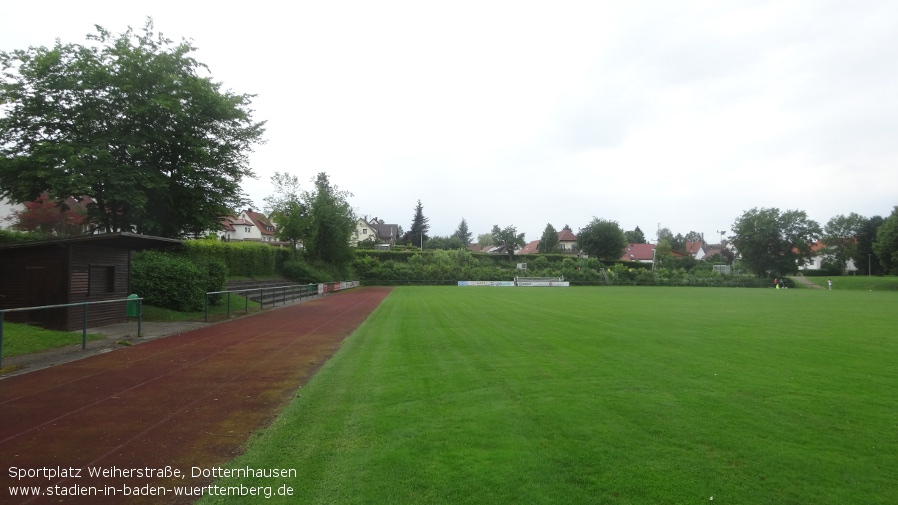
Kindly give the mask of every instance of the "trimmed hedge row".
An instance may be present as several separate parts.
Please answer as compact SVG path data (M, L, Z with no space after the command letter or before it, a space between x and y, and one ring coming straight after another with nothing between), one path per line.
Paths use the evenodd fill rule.
M168 308L179 311L197 311L204 307L206 292L224 291L228 276L282 276L289 280L306 283L328 282L353 278L352 269L336 267L325 263L312 265L306 262L301 255L288 249L273 247L267 244L244 242L224 242L209 240L193 240L164 252L148 251L136 253L132 258L132 289L151 305ZM208 302L216 304L222 295L213 295Z
M280 275L285 261L291 258L291 250L257 242L226 242L215 240L190 240L183 242L182 246L175 249L175 253L180 254L197 263L214 260L223 262L226 266L230 276L244 276L248 277Z

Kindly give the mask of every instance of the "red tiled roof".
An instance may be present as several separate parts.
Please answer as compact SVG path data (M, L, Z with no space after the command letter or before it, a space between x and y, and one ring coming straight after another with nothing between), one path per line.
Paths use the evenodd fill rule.
M266 235L273 236L275 228L271 222L264 214L250 210L245 211L245 213L256 225L259 229L262 235Z
M569 230L564 229L558 232L558 236L559 242L576 242L578 237Z
M653 258L653 252L656 246L652 244L629 244L620 259L622 261L651 261Z
M653 252L656 246L653 244L629 244L620 259L622 261L653 261ZM686 257L687 255L674 251L670 251L671 255L675 257Z
M534 254L538 252L538 247L540 243L540 240L535 240L528 243L521 249L516 254Z
M244 219L239 219L233 216L227 216L221 219L221 223L224 230L229 231L236 231L234 226L255 226L255 224L248 220Z

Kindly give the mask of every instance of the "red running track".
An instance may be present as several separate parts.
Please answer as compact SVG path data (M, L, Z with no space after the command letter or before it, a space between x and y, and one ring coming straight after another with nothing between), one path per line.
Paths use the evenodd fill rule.
M389 293L390 288L361 288L242 318L0 381L0 503L192 503L195 499L167 495L139 498L124 495L124 487L162 486L170 490L175 486L203 486L212 483L212 478L191 477L191 468L219 468L241 452L250 434L269 424L298 388L339 348L343 339L356 329ZM143 469L143 475L167 468L180 470L186 477L126 475L122 470ZM10 486L40 487L40 498L12 497ZM88 468L115 469L116 477L90 477ZM67 497L47 496L50 489L57 493L98 493L92 496Z

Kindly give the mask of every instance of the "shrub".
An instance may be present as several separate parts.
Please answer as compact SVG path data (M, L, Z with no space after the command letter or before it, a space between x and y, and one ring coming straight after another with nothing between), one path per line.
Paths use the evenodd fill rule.
M147 304L179 311L198 311L204 307L204 298L208 272L204 272L196 265L187 259L156 251L145 251L134 254L132 261L132 290L143 298Z
M25 232L12 230L0 229L0 244L7 243L5 244L19 243L54 238L50 235L38 232Z
M217 259L207 259L196 265L204 276L205 280L204 286L205 292L215 292L225 290L229 272L227 266L224 261ZM218 304L222 298L221 294L210 295L209 304Z

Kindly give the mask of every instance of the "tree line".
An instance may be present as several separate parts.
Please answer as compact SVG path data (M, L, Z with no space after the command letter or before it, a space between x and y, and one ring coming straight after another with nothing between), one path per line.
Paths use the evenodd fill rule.
M208 68L191 55L196 49L189 40L174 42L154 32L152 18L141 29L115 34L99 26L83 45L57 41L54 46L0 52L0 198L28 204L17 216L17 226L55 236L88 227L104 232L127 231L167 237L197 237L220 226L220 220L249 202L241 187L241 180L255 176L247 159L254 146L264 142L265 123L252 118L252 94L239 94L224 89L208 75ZM822 241L826 268L843 273L849 261L871 273L898 273L898 205L889 217L864 217L854 213L834 217L822 227L802 211L755 207L736 219L728 242L738 251L742 268L760 277L793 273L810 258L814 242ZM310 262L348 265L355 258L348 245L356 219L347 200L353 195L334 186L323 171L313 179L311 189L303 191L295 174L276 173L272 180L274 192L265 202L280 239L302 247ZM623 231L616 221L595 217L577 232L577 250L597 260L617 260L628 244L646 242L642 230ZM409 231L400 233L400 243L423 249L460 249L472 244L473 236L464 218L449 237L429 237L430 224L418 199ZM510 260L526 242L515 226L495 224L490 231L477 237L478 243L500 247ZM675 235L665 228L659 234L656 252L663 257L702 237L695 232ZM552 253L558 246L558 231L548 223L541 238L539 253Z
M721 263L734 264L738 252L737 267L760 277L779 276L796 273L816 255L822 256L822 270L833 276L847 273L849 262L853 262L857 271L871 275L898 274L898 205L886 219L881 216L864 217L856 213L834 216L823 226L808 217L804 211L773 208L753 208L737 218L731 228L733 232L723 243L731 246L715 259ZM624 232L616 221L593 217L591 221L577 232L576 250L590 257L605 261L618 260L629 244L646 242L645 236L638 226L633 230ZM513 259L515 250L525 246L524 233L518 233L515 226L494 225L490 233L478 236L478 244L502 247L503 252ZM688 242L704 242L703 236L695 231L674 235L668 228L659 230L655 256L662 262L673 257L672 252L685 253ZM425 238L421 249L454 249L466 247L472 243L466 220L462 219L456 232L448 237ZM538 252L543 254L558 252L559 234L550 222L541 236ZM420 199L416 207L415 222L428 222L422 215Z

